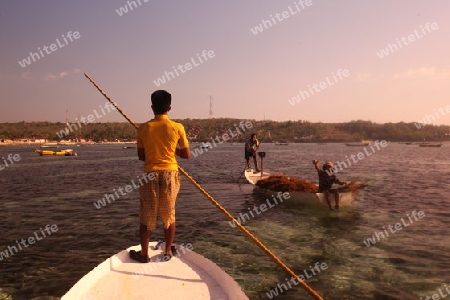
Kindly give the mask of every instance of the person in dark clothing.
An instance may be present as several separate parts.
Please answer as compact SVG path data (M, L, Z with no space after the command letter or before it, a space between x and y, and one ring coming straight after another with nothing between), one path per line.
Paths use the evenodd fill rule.
M332 185L335 183L341 185L347 185L347 183L338 180L336 176L332 175L333 163L328 162L323 165L322 170L318 165L319 160L313 160L313 163L318 173L319 179L319 193L324 193L325 198L331 210L333 209L330 198L331 194L334 194L335 202L335 209L339 210L339 191L336 189L332 189Z
M255 168L255 172L261 172L258 168L257 161L256 152L260 145L260 143L257 138L257 134L253 133L250 138L245 144L245 150L246 168L250 168L250 157L253 157L253 160Z

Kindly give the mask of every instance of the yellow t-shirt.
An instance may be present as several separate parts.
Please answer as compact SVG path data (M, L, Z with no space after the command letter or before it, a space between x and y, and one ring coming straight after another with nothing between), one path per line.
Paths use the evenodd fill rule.
M167 115L157 115L155 118L141 125L138 130L137 147L145 150L145 155L144 172L150 172L160 170L177 170L178 166L175 153L175 150L178 144L181 149L189 147L188 141L186 135L183 125L179 123L170 120Z

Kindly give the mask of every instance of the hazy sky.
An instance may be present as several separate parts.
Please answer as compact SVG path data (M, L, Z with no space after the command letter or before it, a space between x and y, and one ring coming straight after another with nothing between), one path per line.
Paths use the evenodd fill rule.
M99 106L106 101L82 74L87 72L135 122L143 122L151 118L150 95L156 89L166 89L173 95L172 118L209 118L209 97L213 96L213 116L248 119L303 120L314 122L342 122L360 119L378 122L415 122L433 113L439 117L433 124L450 124L450 113L438 109L450 106L450 1L425 1L313 0L309 1L275 0L182 1L66 0L1 0L0 5L0 122L35 121L65 121L67 109L71 123L78 116L88 116L96 109L100 117L94 121L125 121L116 111L102 115ZM162 76L172 76L163 84L154 84ZM301 101L293 105L296 96Z

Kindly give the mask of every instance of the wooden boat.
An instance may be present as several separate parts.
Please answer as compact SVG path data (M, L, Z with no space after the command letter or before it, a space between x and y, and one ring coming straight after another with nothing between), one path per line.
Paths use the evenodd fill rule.
M420 147L442 147L440 146L444 145L439 143L435 144L427 142L422 142L424 143L420 143L419 146Z
M298 191L290 192L290 198L285 202L292 202L306 204L321 204L328 206L325 198L323 193L306 192ZM340 190L339 197L339 203L340 207L347 206L353 201L358 194L358 190L351 191L347 188L338 185L334 188ZM249 169L245 171L245 176L248 181L256 187L256 183L260 180L269 178L271 174L268 172L263 171L263 173L261 176L261 172L253 172L253 169ZM265 190L273 194L279 193L279 191ZM334 195L331 195L331 204L334 205ZM317 183L315 187L318 187Z
M56 150L52 150L36 149L35 152L40 154L42 156L77 156L77 152L76 154L72 149Z
M56 143L46 143L48 144L43 144L39 147L42 149L59 149L59 145Z
M151 259L150 263L140 263L129 259L129 250L140 251L140 245L131 247L112 256L100 264L94 269L83 277L63 296L60 300L101 299L184 299L188 300L225 299L248 300L248 298L234 280L214 263L202 256L194 252L188 247L177 246L178 255L166 262L161 262L163 254L161 250L153 250L157 242L151 242L149 253Z
M344 145L348 146L355 147L360 147L369 146L369 143L347 143Z

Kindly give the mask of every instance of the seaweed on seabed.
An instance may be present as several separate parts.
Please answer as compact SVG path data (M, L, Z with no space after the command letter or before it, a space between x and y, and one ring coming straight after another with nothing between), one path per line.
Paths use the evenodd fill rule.
M282 175L272 175L267 178L260 180L255 184L262 189L266 189L274 191L287 192L300 191L310 193L314 193L318 192L318 186L313 182L293 177L289 177Z
M267 178L260 180L256 184L259 188L280 192L287 192L300 191L308 193L318 193L318 186L313 182L293 177L289 177L284 175L272 175ZM352 192L357 190L362 189L366 186L364 183L358 183L355 181L351 181L347 186L343 186L337 189L341 192Z

